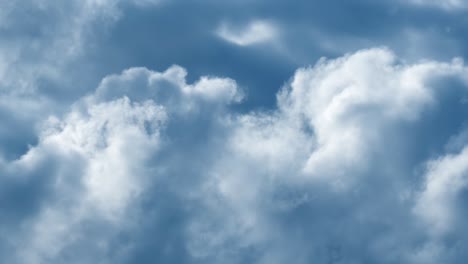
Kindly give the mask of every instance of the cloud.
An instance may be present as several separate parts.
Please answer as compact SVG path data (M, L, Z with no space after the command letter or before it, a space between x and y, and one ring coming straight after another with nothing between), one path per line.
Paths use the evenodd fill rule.
M462 103L458 101L443 102L442 98L457 87L449 84L448 80L460 80L464 87L461 93L466 95L466 67L458 60L448 63L426 61L415 64L402 64L390 50L378 48L356 52L334 60L321 60L315 66L298 70L290 82L278 95L278 110L273 113L254 113L237 117L233 123L233 134L228 143L227 150L212 170L213 180L206 182L204 194L212 192L206 202L211 210L190 229L195 242L190 242L192 253L217 262L235 258L240 263L245 256L257 263L283 263L294 256L297 263L339 261L352 263L366 260L392 263L396 261L422 263L432 248L438 252L434 262L450 259L456 264L463 257L442 242L425 238L431 231L420 227L420 218L413 216L414 208L421 208L420 203L434 209L424 213L432 222L432 212L451 203L434 197L436 204L419 197L418 190L424 184L414 172L430 155L429 151L414 157L412 149L425 149L424 144L440 149L459 128L454 127L441 142L435 137L426 142L417 138L424 134L426 118ZM222 219L215 222L224 224L220 227L206 219L210 214ZM445 208L439 215L444 218L451 216ZM421 197L431 196L431 186ZM457 158L457 164L463 164L463 160ZM453 182L447 176L445 182ZM456 121L461 125L463 118Z
M3 92L14 92L18 94L28 93L38 89L37 85L38 79L48 79L56 81L60 78L61 67L66 67L69 63L83 52L86 47L86 42L92 32L91 27L95 21L102 18L103 22L114 20L118 15L116 7L116 1L93 1L74 1L58 4L50 4L43 1L11 1L1 15L3 22L2 34L9 37L0 47L0 56L9 66L0 73L4 77L0 84ZM13 86L17 89L6 89ZM27 13L21 11L27 9Z
M278 29L271 23L267 21L256 20L251 22L243 28L236 28L225 23L220 25L216 32L219 37L227 41L240 46L246 46L268 42L273 41L277 37L278 33Z
M452 110L463 106L461 99L467 92L466 68L460 58L449 62L423 61L411 64L403 62L388 48L374 48L352 53L336 59L322 59L313 66L299 69L277 95L277 108L271 111L236 112L230 105L241 101L243 93L234 80L225 77L203 76L191 84L183 67L173 66L162 72L141 68L133 68L103 78L94 92L77 100L65 114L51 117L39 127L38 142L17 160L0 160L1 201L16 200L23 193L24 213L6 204L0 230L0 252L17 252L8 256L8 261L26 263L75 263L90 262L113 263L147 263L155 259L181 263L283 263L293 258L298 263L322 262L349 263L369 262L390 263L421 263L425 261L459 263L466 255L446 239L463 219L463 211L457 206L458 198L465 188L465 147L463 128L464 116L453 116L446 129L436 134L430 131L446 120ZM459 246L466 242L462 235L454 237ZM456 154L447 153L451 148Z
M424 183L422 186L422 191L418 193L413 211L415 215L421 219L423 225L426 229L430 240L412 256L412 260L416 263L437 263L442 262L457 263L461 263L466 254L458 246L466 243L466 232L463 227L463 219L466 219L466 210L464 206L466 199L467 181L466 177L467 167L466 165L467 153L466 141L464 147L460 152L444 154L437 158L429 161L426 166L426 172L424 176ZM446 242L448 239L456 242L455 246Z
M468 6L465 4L467 4L465 0L445 0L441 1L433 0L412 0L411 3L418 5L434 6L449 10L457 10L464 9Z
M185 83L186 72L182 67L174 66L164 72L153 72L143 68L128 69L120 75L106 77L98 88L95 93L75 103L70 112L62 119L52 116L42 127L38 143L19 159L2 165L2 181L7 184L14 181L15 177L22 177L19 189L12 185L3 188L15 188L3 198L8 199L24 189L39 187L44 182L46 193L40 193L38 197L32 195L24 197L26 203L33 203L32 199L39 199L37 212L15 221L26 226L18 226L17 236L7 240L8 234L2 234L2 238L17 247L17 255L11 257L24 263L41 263L66 259L72 262L101 259L107 263L113 262L104 258L110 240L117 233L133 224L129 218L133 206L139 206L136 202L144 196L145 186L157 182L157 168L166 165L150 162L162 147L161 136L170 116L171 127L177 125L178 120L203 106L227 104L233 100L238 100L236 82L226 78L203 77L193 85ZM84 260L76 254L76 249L89 251ZM214 112L220 107L204 109Z
M0 155L9 159L17 158L27 150L27 145L36 143L37 138L34 134L39 121L46 116L57 112L66 111L69 105L95 86L95 79L98 74L98 80L102 77L96 69L89 65L88 58L94 51L97 43L122 16L123 2L116 0L101 0L69 1L61 3L53 3L32 0L16 1L1 4L0 19L0 33L2 40L0 47L0 115L4 116L0 140ZM157 1L129 1L131 5L143 2L152 3ZM25 111L18 111L19 107Z
M50 178L51 184L48 195L43 195L41 199L49 200L33 218L25 221L30 222L15 239L21 248L17 250L20 259L25 263L42 263L50 259L60 258L70 245L88 248L92 244L103 242L89 240L95 235L82 230L84 223L108 223L118 230L119 225L126 217L125 210L142 190L147 172L144 163L148 156L159 147L159 128L165 121L165 111L151 102L131 103L126 97L113 101L90 106L83 112L77 109L73 111L62 121L52 118L44 128L38 144L25 155L10 165L11 176L25 174L23 180L31 184L38 180ZM35 175L34 171L52 161L54 169ZM106 230L98 234L105 235Z
M457 219L462 209L458 207L461 202L457 202L462 191L466 189L467 185L466 173L468 169L466 164L467 154L466 146L460 153L454 154L448 154L430 162L428 166L424 188L419 198L415 208L415 212L427 221L428 227L432 235L437 236L445 235L456 230L457 226Z
M362 163L367 164L370 157L367 151L374 151L381 140L383 126L393 125L397 122L417 120L421 112L436 100L435 92L431 86L429 78L443 78L447 76L457 76L462 79L466 70L460 62L455 60L452 64L429 62L411 65L395 65L396 59L393 53L385 49L373 49L361 51L336 60L324 63L320 62L311 69L301 69L297 71L291 83L290 91L284 90L279 98L281 107L294 116L303 116L305 122L313 130L317 140L318 148L309 158L305 170L319 176L335 169L326 167L322 173L321 164L347 168L347 164L356 169ZM374 150L368 149L371 145ZM348 170L344 168L343 173Z
M161 104L166 105L171 108L190 111L190 107L195 103L191 101L205 101L209 103L220 103L225 104L233 102L239 102L243 96L235 81L228 78L224 78L203 76L195 83L191 85L186 83L186 79L187 73L185 69L179 66L173 66L161 73L152 71L145 68L132 68L124 71L122 74L109 76L103 79L100 85L97 89L94 99L101 100L108 100L121 97L123 95L129 96L133 100L143 100L146 98L151 98ZM139 90L135 90L133 86L138 86Z
M28 95L39 91L46 93L54 89L62 89L69 88L66 78L62 76L66 74L68 78L74 77L69 68L74 66L75 71L80 67L76 63L88 53L99 40L99 36L122 17L122 0L98 0L70 1L58 4L41 1L29 0L27 1L11 1L2 5L2 10L0 14L0 19L3 23L0 29L0 33L6 38L0 45L0 57L2 61L0 68L0 90L3 94ZM134 0L128 2L135 5L148 4L156 5L158 1L149 0ZM47 88L42 86L52 86L54 83L59 87Z
M465 56L464 2L417 1L422 8L395 2L330 1L324 2L299 1L295 4L264 1L226 1L221 6L208 1L196 2L139 0L93 0L52 3L30 0L0 4L0 207L0 257L9 263L180 263L284 263L293 260L297 263L464 263L467 234L464 229L466 194L466 67L460 58L443 63L453 56ZM398 58L389 48L361 49L384 44L403 56ZM332 57L303 68L323 55ZM275 90L287 80L275 99ZM452 11L442 12L433 6Z

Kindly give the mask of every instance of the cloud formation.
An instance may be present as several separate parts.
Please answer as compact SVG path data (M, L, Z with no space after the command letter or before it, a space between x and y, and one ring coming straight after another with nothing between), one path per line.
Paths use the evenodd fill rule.
M464 225L467 200L468 129L466 125L468 70L463 61L466 56L466 10L464 1L303 1L225 1L221 4L212 1L116 0L91 0L54 3L41 0L31 0L0 3L0 202L0 259L9 263L290 263L465 263L468 234Z
M357 263L366 261L384 263L460 263L467 256L461 249L467 241L459 230L464 214L461 195L466 187L466 155L463 126L464 118L456 119L450 131L434 138L422 139L437 125L432 117L445 118L466 94L467 69L459 58L448 63L431 61L408 64L400 61L393 52L385 48L373 48L330 60L322 59L315 66L298 69L290 81L278 93L278 107L273 111L235 112L230 104L241 102L242 92L234 80L220 77L203 77L191 84L186 81L187 71L176 65L160 73L143 68L130 68L118 74L105 77L93 93L76 101L65 115L50 118L41 125L38 143L17 160L1 162L2 201L17 201L31 208L23 213L4 202L0 233L2 252L11 263L79 263L88 262L111 263L147 263L157 260L184 263L283 263L293 258L298 263Z
M253 253L257 263L283 263L293 258L299 263L317 262L356 263L367 261L385 263L437 263L442 262L459 263L464 255L438 237L433 237L434 225L446 224L445 218L457 218L455 211L449 209L454 200L447 198L456 196L465 185L461 183L454 189L438 182L449 182L462 175L464 159L441 156L447 167L460 167L461 171L454 171L454 176L432 176L432 164L424 174L420 168L433 163L429 152L414 157L412 149L424 149L424 143L440 149L448 142L425 142L416 138L424 134L425 119L439 111L443 112L462 101L443 102L438 99L458 88L447 85L449 80L458 80L463 83L461 93L466 95L466 67L457 59L451 63L425 62L409 65L401 64L392 52L386 49L372 49L357 52L335 60L321 60L313 67L298 70L289 84L278 95L278 109L274 114L256 113L238 117L227 156L215 169L215 188L229 205L214 205L230 228L207 231L209 240L200 243L212 247L202 252L221 252L225 241L237 240L237 251L261 247L263 251ZM462 123L462 118L450 133L456 134ZM427 221L431 224L422 229L420 224ZM457 243L464 243L462 236L457 236ZM219 237L219 231L227 237Z
M23 199L40 199L39 212L25 219L17 219L23 226L1 237L16 247L17 256L11 256L11 261L20 261L24 263L41 263L65 260L73 263L77 262L102 260L106 263L112 263L111 259L104 258L111 238L125 226L132 225L129 218L134 210L129 209L145 190L145 186L157 180L157 168L161 166L150 162L161 147L161 129L168 124L168 114L176 122L200 108L204 111L215 111L217 103L226 104L236 99L237 91L235 82L229 79L203 77L192 86L185 83L185 70L179 67L173 67L162 73L152 72L143 68L128 69L120 75L106 77L93 95L86 97L75 103L70 112L61 120L57 117L52 117L43 125L38 144L19 159L9 163L2 162L2 182L6 183L20 181L20 188L11 190L4 199L8 200L22 191L21 185L33 185L39 182L46 182L48 195L41 193L40 197L27 196ZM83 260L76 254L75 250L90 251ZM16 232L22 235L6 239ZM6 189L16 187L6 185Z

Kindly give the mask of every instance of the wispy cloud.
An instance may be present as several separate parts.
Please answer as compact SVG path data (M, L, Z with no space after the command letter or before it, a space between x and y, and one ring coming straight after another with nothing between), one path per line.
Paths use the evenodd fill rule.
M418 5L427 6L431 6L443 8L449 10L455 10L464 9L468 7L468 3L464 0L412 0L409 2Z
M278 30L271 22L260 20L255 20L243 27L241 27L224 23L220 25L216 32L218 36L227 41L241 46L246 46L273 41L278 35Z

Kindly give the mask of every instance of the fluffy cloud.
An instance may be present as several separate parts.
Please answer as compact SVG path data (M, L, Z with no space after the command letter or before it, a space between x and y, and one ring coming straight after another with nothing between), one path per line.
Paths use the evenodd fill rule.
M16 254L9 257L11 263L77 263L88 262L111 263L144 263L156 260L184 263L283 263L292 259L297 263L358 263L363 262L396 263L461 263L465 256L461 249L467 242L462 235L453 235L464 214L458 202L466 186L466 154L463 128L464 116L452 116L444 132L435 135L430 131L446 120L452 110L465 105L460 99L467 94L467 69L459 58L448 63L428 61L410 64L401 61L388 49L377 48L361 51L331 60L323 59L311 67L298 69L290 81L278 93L278 105L276 110L237 113L230 105L242 100L242 92L234 80L220 77L202 77L194 83L187 83L185 69L174 65L162 73L143 68L131 68L119 74L105 77L94 92L75 102L67 114L50 118L41 126L38 143L19 159L0 162L2 201L14 200L27 190L35 191L22 197L23 203L31 208L22 213L4 203L6 218L0 220L1 251L15 250Z
M141 68L130 69L121 74L105 78L95 93L75 103L70 112L64 118L52 117L42 126L38 144L19 159L12 162L2 162L2 182L7 185L4 199L8 200L18 196L23 189L33 188L39 182L45 190L36 196L24 194L25 203L36 203L29 199L38 199L37 212L32 215L17 216L18 225L14 231L2 230L2 238L8 245L16 248L17 256L11 256L11 261L19 260L23 263L43 263L64 260L70 263L99 260L109 264L114 261L105 258L112 236L133 224L130 215L138 210L132 208L145 191L145 186L153 184L158 178L157 168L162 168L165 164L152 163L161 147L161 131L166 125L169 115L173 123L202 106L213 112L220 108L216 104L226 104L239 99L236 84L233 80L220 78L203 77L193 85L185 84L185 70L179 67L173 67L162 73L154 72ZM76 250L89 251L83 259L76 254ZM15 208L5 208L5 214L14 213Z
M249 251L258 263L282 263L293 257L300 263L312 260L320 262L334 261L352 263L368 260L382 263L427 261L431 249L438 252L434 262L450 260L457 264L461 255L454 253L438 240L424 239L433 232L420 229L419 215L437 225L439 218L456 217L454 210L446 209L439 213L438 208L449 208L452 200L436 189L441 188L455 196L464 185L459 183L457 190L439 185L438 180L429 180L427 190L419 196L418 189L423 186L423 176L414 174L431 154L427 152L415 156L411 149L424 149L424 144L440 149L459 128L454 127L442 143L436 137L431 142L417 141L425 129L434 129L435 124L425 128L426 118L463 102L442 102L445 95L458 88L450 84L449 80L460 80L466 86L466 69L458 58L451 63L425 62L409 65L400 63L393 53L386 49L363 50L335 60L321 60L313 67L298 70L289 84L278 94L278 110L273 114L257 113L237 117L234 122L233 133L224 156L213 169L214 180L207 183L207 189L219 194L209 198L208 203L225 224L219 228L205 219L193 230L195 238L206 237L192 247L196 255L205 255L209 252L218 252L217 261L243 256L247 248L266 249ZM451 182L452 177L440 176L443 182ZM230 248L226 251L226 243L234 243L234 251ZM222 202L211 202L214 198L220 196ZM459 165L463 164L463 158L457 158ZM459 92L466 95L466 88ZM464 119L457 119L459 126Z
M211 1L117 0L93 0L57 2L38 0L1 2L0 8L0 259L10 263L274 263L365 263L464 263L468 240L463 221L466 217L467 159L466 99L467 69L460 58L443 63L453 56L466 56L465 1L346 1L299 1L295 3L260 1L226 1L219 5ZM295 70L323 55L340 58L319 60L316 65L297 69L274 99L274 92ZM403 58L384 48L357 50L383 44L397 51ZM244 93L240 87L249 87L249 98L244 105ZM185 66L190 73L180 66L167 67L175 62ZM160 72L133 65L166 70Z
M42 263L63 257L63 252L71 245L89 247L93 236L82 230L84 223L89 222L93 223L106 222L117 227L127 217L123 212L142 190L148 168L144 165L147 158L159 147L159 129L165 119L165 111L151 102L131 103L126 97L113 101L90 106L84 111L74 110L62 121L52 118L45 127L38 144L18 160L6 167L8 177L23 177L24 184L33 184L37 181L50 181L49 194L40 199L52 199L43 205L38 213L30 219L25 221L26 225L20 228L23 235L13 238L18 246L19 259L26 263ZM36 174L36 170L53 162L51 169ZM102 241L95 241L92 243L105 243ZM25 193L25 199L31 198Z
M152 98L158 103L168 106L171 110L179 112L188 112L193 111L192 107L199 106L201 101L211 104L227 104L233 102L239 102L243 96L234 80L227 78L220 78L203 76L197 82L192 85L186 83L187 71L179 66L172 66L164 72L154 72L144 68L132 68L125 71L120 75L115 75L104 78L97 90L95 95L91 100L105 101L121 97L123 95L129 96L133 100L141 101L147 98ZM139 86L138 90L134 90L134 86Z
M397 65L394 54L385 49L365 50L330 62L320 62L311 69L302 69L297 71L292 81L290 91L284 91L280 96L280 107L293 116L302 116L305 122L314 132L318 146L308 159L305 169L312 175L329 177L328 171L336 172L341 170L342 175L349 174L349 169L357 169L361 165L366 166L381 143L387 126L394 126L401 122L416 120L424 109L435 101L436 88L431 87L431 81L440 78L448 77L463 78L467 71L461 62L456 60L451 64L428 62L411 65Z
M464 211L460 207L464 203L460 200L461 193L467 188L467 148L465 147L460 153L454 154L449 154L438 159L431 161L428 165L428 170L426 176L426 180L423 191L420 195L415 208L415 212L423 218L427 223L431 234L437 237L453 232L458 228L457 223L464 216L459 214Z

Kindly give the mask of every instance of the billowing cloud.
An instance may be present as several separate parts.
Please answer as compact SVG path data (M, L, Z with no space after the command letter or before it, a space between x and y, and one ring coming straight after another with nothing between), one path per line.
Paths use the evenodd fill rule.
M9 263L289 263L465 263L468 234L464 225L467 214L468 130L466 124L468 93L468 70L463 61L466 56L466 1L294 1L223 1L105 0L63 1L25 0L0 3L0 260Z
M297 263L357 263L364 262L395 263L460 263L467 256L462 249L467 242L463 232L457 235L464 216L462 196L466 186L466 145L463 126L464 116L449 116L453 111L464 107L463 97L467 94L467 69L459 58L449 62L423 61L411 64L403 62L388 48L375 48L357 52L335 59L322 59L313 67L300 68L278 94L277 108L271 111L236 112L231 105L241 101L243 93L234 80L223 77L205 76L194 82L186 81L187 71L178 65L161 72L140 68L130 68L121 73L105 77L94 92L76 101L65 114L50 117L39 126L38 142L18 159L0 161L2 217L0 221L0 252L11 263L136 263L149 263L158 260L182 263L283 263L292 259ZM440 126L438 122L445 122L446 129L436 134L430 131Z
M438 124L426 124L440 114L445 118L451 118L443 113L456 105L463 105L459 95L466 95L466 68L460 60L444 63L428 61L409 65L400 63L393 53L386 49L372 49L357 52L335 60L321 60L313 67L298 70L290 82L278 95L278 109L274 114L255 113L238 117L224 158L216 163L213 171L214 179L205 187L215 193L208 203L225 224L219 227L203 218L191 229L197 243L191 247L196 256L210 256L210 252L216 252L215 261L245 257L245 250L250 249L248 256L258 263L283 263L292 257L299 263L317 262L358 263L364 261L387 263L436 263L440 262L459 263L464 255L432 233L442 225L454 226L447 218L461 219L452 203L465 185L463 180L464 157L445 158L425 175L419 169L431 155L429 151L415 155L414 150L444 149L451 135L458 133L464 119L455 117L457 125L442 139L435 136L428 141L420 139ZM454 101L444 101L448 94L458 94ZM461 236L457 236L457 243L465 243ZM450 83L460 81L463 88ZM235 244L235 250L225 244ZM419 188L426 189L420 194Z
M46 203L21 233L25 235L14 237L19 247L17 251L21 260L25 263L42 263L52 259L60 259L71 245L89 250L92 246L105 247L105 241L93 241L94 234L88 234L83 229L88 221L92 225L101 221L117 227L127 217L124 211L142 190L147 168L143 165L149 154L158 147L159 135L158 130L165 118L164 110L149 102L141 104L131 103L125 97L115 101L90 106L86 112L76 111L71 112L64 121L51 119L40 138L39 144L20 159L11 165L12 177L25 170L33 170L54 159L60 166L55 170L46 171L41 175L26 175L24 181L31 181L31 177L51 177L51 184L48 199L53 199L51 203ZM107 230L99 235L106 235ZM131 159L126 155L132 155Z
M457 230L459 222L464 216L460 215L463 211L462 205L460 199L461 194L467 187L467 151L466 147L460 153L454 154L448 154L430 162L428 165L428 170L426 176L426 181L422 192L415 208L415 212L423 218L427 223L431 234L437 237L442 236Z
M23 219L16 215L18 226L11 230L3 230L1 238L16 249L17 255L10 255L10 261L20 261L24 263L35 263L56 262L64 259L71 263L98 260L110 263L114 261L105 258L111 238L125 228L133 228L132 214L139 211L131 208L144 195L145 187L158 181L158 177L175 177L175 175L158 175L158 170L167 165L150 162L168 142L161 143L161 132L166 126L173 127L199 109L204 109L199 115L219 111L218 104L226 104L239 99L236 83L231 79L204 77L193 85L185 84L185 69L175 66L162 73L140 68L129 69L120 75L106 77L95 93L75 103L71 110L63 119L52 117L42 126L38 144L17 160L2 164L2 181L5 185L4 201L17 197L23 189L33 188L39 182L47 187L38 197L24 193L26 203L33 203L32 199L38 199L38 211L32 215L25 215ZM90 251L83 258L76 254L76 250ZM15 208L5 208L5 215L14 214Z

